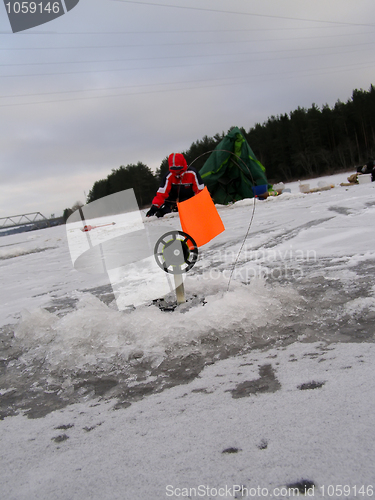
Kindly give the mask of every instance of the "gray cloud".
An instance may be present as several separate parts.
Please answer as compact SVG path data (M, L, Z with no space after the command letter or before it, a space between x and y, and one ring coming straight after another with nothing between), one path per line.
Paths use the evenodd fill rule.
M371 0L347 1L341 0L306 2L272 0L247 2L238 0L228 1L169 0L166 4L193 7L197 10L100 0L81 1L73 10L52 22L16 35L11 32L5 11L0 12L1 115L0 132L1 149L0 217L30 211L61 214L64 208L83 198L95 181L108 175L113 168L142 161L155 169L170 152L186 150L196 139L227 131L233 124L247 129L273 115L288 113L299 106L334 104L338 98L346 102L354 88L368 89L373 79L375 33ZM252 13L258 16L212 12L198 9L211 9Z

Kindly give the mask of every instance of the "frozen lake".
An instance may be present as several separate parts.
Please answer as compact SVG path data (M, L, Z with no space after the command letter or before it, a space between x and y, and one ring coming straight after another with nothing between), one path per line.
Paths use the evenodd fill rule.
M1 356L0 395L3 436L6 432L3 477L7 498L152 498L179 497L176 489L160 491L169 474L158 475L154 468L161 455L177 484L192 484L200 466L203 479L213 485L214 477L241 481L233 472L247 469L240 456L248 439L262 459L241 483L280 487L304 479L314 482L316 496L322 495L323 480L343 484L345 472L352 487L355 481L372 482L366 464L374 462L374 453L366 444L373 435L373 394L369 397L373 376L375 300L375 239L374 235L375 183L343 187L348 173L310 181L311 188L323 181L334 188L309 194L300 194L297 182L287 186L291 192L256 202L254 216L245 244L244 239L253 214L254 200L246 200L218 210L227 230L200 249L198 262L187 275L185 286L188 302L170 311L161 310L156 300L119 311L108 277L81 273L72 268L65 226L0 237L0 263L2 279L0 314ZM76 473L68 460L74 442L87 453L99 444L109 451L114 434L109 431L115 425L124 425L118 436L137 447L126 474L126 485L121 478L106 482L92 457L79 459L87 466L82 485L87 485L95 470L102 481L90 494L83 493ZM234 447L232 465L224 466L222 455L206 470L203 443L210 435L209 446ZM37 440L37 457L46 452L50 462L39 466L39 480L25 477L16 488L17 468L23 475L31 466L33 448L26 435ZM359 468L340 467L332 451L334 422L343 429L336 444L343 457L361 456ZM181 230L177 213L160 220L144 219L144 225ZM133 417L139 433L150 437L148 444L140 445L128 425ZM131 280L127 294L142 297L144 281ZM60 466L67 467L70 482L58 477L54 454L58 448ZM103 461L117 475L122 468L115 454ZM98 428L97 442L92 440L95 433L78 433L78 427L96 428L103 421L109 425ZM307 446L311 447L306 474L298 458ZM358 432L353 443L346 433L356 420ZM282 452L290 442L290 461L283 467ZM167 454L164 445L168 424L172 437ZM210 420L217 431L226 429L226 436L210 433ZM175 416L183 411L186 419L183 426ZM239 430L256 427L251 437ZM275 430L275 411L283 425ZM190 441L182 435L184 427L192 433ZM137 473L146 478L142 485L136 481ZM199 417L203 420L199 429L192 425ZM186 452L191 461L176 459ZM50 429L48 437L41 437L46 425ZM67 427L57 433L58 421ZM329 468L317 457L326 456ZM41 479L46 471L53 480ZM207 498L220 498L211 491ZM30 486L35 495L26 496ZM61 444L52 441L60 435ZM309 440L302 432L308 428ZM25 459L18 463L24 449Z

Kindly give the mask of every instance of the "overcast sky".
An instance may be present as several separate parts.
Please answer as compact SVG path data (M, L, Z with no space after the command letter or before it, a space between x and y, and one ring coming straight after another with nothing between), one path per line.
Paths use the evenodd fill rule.
M255 123L263 123L271 116L289 112L298 107L334 105L337 100L347 101L355 88L367 90L375 81L375 19L374 0L189 0L152 0L146 1L108 0L80 0L77 6L64 15L46 24L18 33L12 34L5 8L0 5L0 107L1 113L0 128L0 217L38 211L47 217L52 214L61 215L64 209L85 198L95 181L106 177L114 168L142 161L154 170L169 153L185 151L195 140L227 131L233 125L249 130Z

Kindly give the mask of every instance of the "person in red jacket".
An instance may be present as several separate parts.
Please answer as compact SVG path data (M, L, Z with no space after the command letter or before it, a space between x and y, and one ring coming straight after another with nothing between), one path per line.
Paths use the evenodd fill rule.
M166 214L177 210L177 202L182 202L192 197L200 192L204 189L204 184L198 172L193 168L188 166L186 160L182 154L178 153L171 153L168 158L169 172L165 175L157 192L152 202L152 206L145 216L148 217L155 215L158 217L162 217Z

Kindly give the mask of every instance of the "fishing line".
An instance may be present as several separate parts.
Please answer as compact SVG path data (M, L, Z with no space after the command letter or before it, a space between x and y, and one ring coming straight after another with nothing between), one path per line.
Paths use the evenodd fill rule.
M231 159L234 164L238 167L241 172L245 175L249 174L253 185L255 188L255 182L249 166L245 163L243 159L236 154L231 151L223 149L216 149L204 153L200 155L192 161L189 165L189 167L193 165L197 160L206 155L216 152L224 152L228 153L232 155L242 162L245 167L245 172L243 169L237 162ZM255 213L256 197L254 191L254 200L252 213L250 219L245 236L243 240L233 265L228 282L227 291L229 291L231 281L237 264L245 243L250 231L254 218Z

